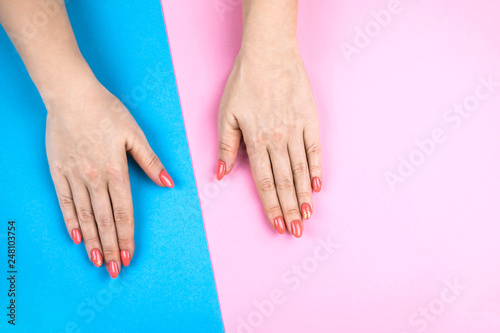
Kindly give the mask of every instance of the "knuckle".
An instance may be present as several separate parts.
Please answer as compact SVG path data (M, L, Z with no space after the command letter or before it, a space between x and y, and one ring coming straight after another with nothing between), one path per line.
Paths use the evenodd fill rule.
M299 191L301 192L297 192L297 197L302 198L309 198L311 194L311 192L305 191Z
M276 129L271 132L271 138L272 142L276 143L280 143L284 140L285 134L283 130L281 129Z
M78 216L80 220L82 223L86 223L90 222L94 220L94 216L92 211L84 208L80 208L79 210L78 208Z
M106 232L110 232L113 228L113 222L110 218L106 217L98 217L97 220L97 224L98 226L100 231L106 233Z
M122 181L123 179L123 172L121 166L114 164L109 164L104 168L106 168L106 172L109 178L113 179L114 180Z
M147 153L146 162L146 167L148 168L152 168L160 162L159 159L155 153L151 151L152 152Z
M275 191L275 185L273 179L269 178L264 178L258 181L258 187L261 192L268 192Z
M293 180L292 180L289 178L283 178L278 181L277 184L278 191L291 191L294 189L294 185Z
M310 169L311 174L320 174L321 172L321 167L318 165L312 165L311 164Z
M315 143L307 147L307 154L310 155L320 155L321 153L321 147L319 143Z
M85 234L84 237L85 241L89 244L99 244L99 240L97 236L95 235L85 237Z
M288 209L285 211L285 215L288 216L292 217L295 216L300 216L300 212L298 208L290 208L292 209Z
M294 132L296 131L298 127L297 128L297 123L294 121L287 123L286 126L289 133Z
M66 170L66 165L63 163L59 161L54 161L51 166L52 172L54 172L56 174L64 174Z
M286 146L286 131L279 129L275 129L269 134L269 138L267 142L268 145L271 150L279 150Z
M123 226L127 226L131 225L132 221L132 214L130 214L127 210L123 209L116 209L114 212L115 223L118 225Z
M126 237L118 237L118 241L120 246L120 248L130 250L134 248L134 243L133 234L132 236Z
M256 152L266 147L266 137L262 132L257 134L246 136L247 137L244 136L245 143L249 152Z
M299 175L297 176L305 175L307 172L307 167L306 163L302 162L294 165L292 169L294 175Z
M83 175L84 177L90 185L94 186L100 183L100 177L101 177L100 173L97 168L90 166L83 170Z
M279 205L276 205L269 207L267 211L268 211L269 215L270 214L276 215L281 213L281 207Z
M104 246L103 249L103 253L104 257L106 260L107 261L114 260L111 258L118 257L118 250L113 247L109 246Z
M234 148L230 145L225 143L226 142L220 141L219 144L219 151L221 152L232 153L234 152Z
M249 140L246 140L244 146L244 153L245 153L249 156L255 155L257 154L265 148L265 146L264 145L260 145L258 146L254 144L255 143Z
M78 218L74 216L70 217L69 217L65 219L65 221L66 225L71 226L79 225L78 224Z
M70 208L74 206L74 202L72 197L65 195L61 195L59 200L60 202L61 207L66 208Z

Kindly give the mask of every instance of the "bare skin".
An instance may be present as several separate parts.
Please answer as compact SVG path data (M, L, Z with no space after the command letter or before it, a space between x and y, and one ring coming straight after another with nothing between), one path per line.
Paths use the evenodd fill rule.
M123 260L128 263L134 252L134 219L126 157L129 152L153 181L160 186L173 186L173 181L159 176L166 173L163 166L150 147L143 133L123 104L98 82L79 50L62 0L30 0L20 1L0 0L0 22L12 39L44 101L48 112L46 138L47 154L51 172L68 232L74 238L75 229L83 237L89 258L97 265L93 251L102 253L110 276L117 277ZM297 237L301 237L303 228L302 218L309 218L312 211L311 182L317 192L321 187L321 156L318 122L313 94L297 47L296 30L297 0L244 0L244 33L241 50L228 80L220 108L219 121L220 144L219 157L225 164L224 174L230 173L234 165L239 144L243 137L247 146L254 178L265 210L271 225L281 233L286 229ZM26 26L45 12L50 18L33 33L27 33ZM283 229L276 222L277 218L284 218ZM128 259L123 257L124 250L128 255ZM309 212L303 208L308 204Z
M111 276L116 277L120 271L122 262L127 266L134 253L134 222L132 200L128 174L127 153L128 151L153 181L160 186L165 186L158 175L165 169L150 147L142 131L124 105L100 84L81 55L70 24L63 1L55 0L28 0L22 1L0 0L0 21L14 43L43 99L47 109L46 138L47 155L52 176L67 230L75 241L74 230L78 231L83 239L90 260L99 267L102 262L95 257L95 250L99 251ZM27 33L26 26L41 15L50 17L35 33Z
M243 137L247 148L254 180L265 211L271 226L281 233L277 218L283 217L288 231L298 237L302 236L303 226L302 219L308 219L312 212L312 186L315 177L321 181L321 150L316 106L310 83L299 53L296 34L297 0L243 0L244 28L242 46L226 85L219 112L219 160L226 164L225 174L229 173L234 166L240 142ZM304 210L304 204L308 204L311 208L310 212Z

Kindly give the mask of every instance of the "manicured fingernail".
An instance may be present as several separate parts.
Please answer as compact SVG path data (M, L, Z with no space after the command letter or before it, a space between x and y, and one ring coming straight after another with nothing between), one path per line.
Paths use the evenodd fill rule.
M114 261L110 261L108 265L108 271L111 277L111 278L115 279L118 275L119 274L118 267L117 263Z
M219 160L217 166L217 180L220 181L224 176L226 172L226 165L224 161Z
M160 180L163 185L167 187L172 188L174 187L174 183L172 179L169 175L165 170L162 170L159 175Z
M321 190L322 185L321 181L319 177L314 177L312 183L313 188L314 192L320 192Z
M302 224L300 221L296 220L297 221L293 221L291 225L292 233L296 238L300 238L302 235Z
M103 261L102 258L101 252L97 249L93 249L91 252L91 260L96 267L100 267L101 266Z
M285 231L285 226L283 218L281 216L276 218L275 218L274 222L276 230L281 234L283 234Z
M307 220L311 217L312 213L312 211L311 206L307 203L303 203L301 207L302 215L305 220Z
M128 251L124 250L120 251L122 263L124 266L128 266L130 264L131 258L130 253Z
M75 229L72 230L71 234L72 240L73 240L76 245L77 243L77 245L81 243L81 234L79 230L75 228Z

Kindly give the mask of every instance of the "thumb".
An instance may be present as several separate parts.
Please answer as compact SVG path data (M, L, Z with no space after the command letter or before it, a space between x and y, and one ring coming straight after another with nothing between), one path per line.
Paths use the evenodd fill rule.
M230 173L234 166L236 160L241 139L241 133L238 124L235 118L231 122L224 117L219 122L219 158L217 166L217 180L221 180L225 175Z
M138 164L144 171L153 182L160 186L170 188L174 187L174 183L157 156L151 148L146 138L144 136L141 138L136 138L131 144L127 144L127 150L134 159Z

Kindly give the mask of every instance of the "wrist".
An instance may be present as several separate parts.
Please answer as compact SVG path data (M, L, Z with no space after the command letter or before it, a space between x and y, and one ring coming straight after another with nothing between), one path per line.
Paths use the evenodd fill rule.
M241 52L255 58L259 58L263 60L279 57L283 54L297 52L298 46L296 33L297 17L297 0L245 0L243 4L243 35L242 39Z
M270 62L281 61L284 56L295 54L298 54L298 43L296 37L282 37L280 36L273 38L268 37L264 39L260 38L247 37L243 37L240 52L246 57L265 62L272 61Z
M242 47L250 46L255 47L267 52L268 51L280 50L292 48L297 44L297 0L244 0L243 5L243 32Z
M67 61L52 69L49 74L44 76L42 80L35 83L46 107L48 113L52 113L67 109L58 106L66 104L65 101L75 101L82 100L90 89L96 85L100 84L94 75L87 63L83 60Z
M286 66L293 66L297 63L301 62L301 58L296 40L295 41L291 41L281 44L280 47L271 46L266 44L243 44L238 55L236 62L243 64L254 70L260 70L267 71L278 70Z

